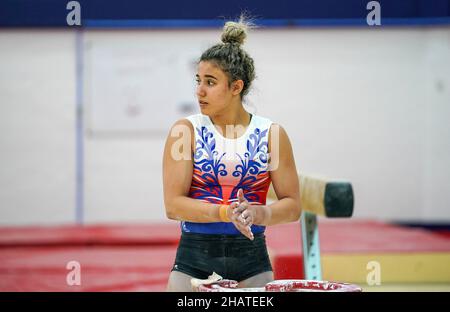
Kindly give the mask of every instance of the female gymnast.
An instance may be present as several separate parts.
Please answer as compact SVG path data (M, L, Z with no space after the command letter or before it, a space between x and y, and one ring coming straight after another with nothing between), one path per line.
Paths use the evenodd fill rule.
M243 101L255 77L254 61L242 47L249 25L242 16L238 22L227 22L224 27L220 43L209 48L201 56L198 62L196 77L197 84L196 93L201 113L177 121L172 128L166 142L163 159L163 180L165 209L168 218L181 221L181 237L167 287L167 291L191 291L191 278L205 279L215 272L227 279L239 281L239 287L261 287L273 280L273 272L267 250L264 233L266 226L299 220L301 211L298 176L291 146L287 133L281 126L264 117L248 113L243 106ZM266 197L271 182L278 200L266 206Z

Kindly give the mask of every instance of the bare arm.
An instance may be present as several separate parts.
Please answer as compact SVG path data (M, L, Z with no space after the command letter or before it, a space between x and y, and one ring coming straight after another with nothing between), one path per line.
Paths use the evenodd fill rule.
M224 205L207 203L188 197L193 175L193 165L192 152L194 149L194 131L191 123L187 120L180 120L174 124L167 138L163 158L163 178L164 200L166 210L166 214L169 219L202 223L215 222L232 222L241 233L250 239L254 239L250 227L241 225L241 224L233 210L238 204L233 202L232 207Z
M301 212L300 195L299 181L291 144L288 135L282 126L274 125L275 127L279 126L279 164L276 170L270 172L270 174L275 192L279 200L267 206L271 209L271 217L268 225L291 222L299 220ZM276 144L276 140L272 140L275 144Z
M220 222L219 209L220 205L207 203L188 197L190 186L192 181L193 169L192 148L194 144L194 134L192 125L187 119L183 119L176 122L171 129L166 141L163 158L163 179L164 199L166 214L169 219L196 222Z
M272 157L278 157L278 165L270 173L274 189L278 199L279 200L269 205L261 206L249 204L244 198L235 212L242 215L241 223L246 226L253 224L262 225L271 225L296 221L300 218L301 210L299 182L291 145L286 131L280 125L272 125L269 140L269 146ZM278 148L279 152L277 156L275 152L276 146L273 144L278 144ZM278 126L279 131L276 131Z

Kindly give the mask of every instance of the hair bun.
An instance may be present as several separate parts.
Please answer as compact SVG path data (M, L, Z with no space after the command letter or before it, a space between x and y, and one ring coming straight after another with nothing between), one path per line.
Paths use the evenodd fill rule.
M224 25L223 32L221 38L222 42L225 43L236 43L240 45L241 45L245 42L244 41L247 36L247 25L241 21L239 22L235 22L229 21Z

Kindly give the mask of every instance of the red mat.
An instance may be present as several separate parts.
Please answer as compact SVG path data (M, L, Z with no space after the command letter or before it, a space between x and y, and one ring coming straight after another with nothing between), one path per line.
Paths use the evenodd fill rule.
M32 247L4 248L0 249L0 291L138 291L164 290L176 251L174 247L151 246L145 247L110 247L100 246L92 247L69 246L65 247ZM65 268L70 261L76 261L80 264L81 286L69 286L66 281L67 275L73 270Z
M375 254L379 253L444 252L450 252L450 240L426 230L415 228L402 227L373 221L360 221L348 219L324 219L319 221L319 230L320 248L322 254L332 253L337 254L366 253ZM270 249L275 279L283 279L304 278L301 236L301 229L297 222L269 227L266 232L267 236L267 243Z
M169 223L139 224L128 225L118 224L99 225L79 226L75 225L44 227L4 227L0 228L0 246L28 246L45 245L49 246L86 245L148 245L177 245L180 233L178 221Z
M433 252L450 251L450 240L445 237L423 229L404 227L373 221L363 221L346 219L336 220L325 219L319 221L319 234L321 251L324 253L368 253L403 252L407 253L412 252ZM301 230L297 223L286 224L269 227L267 230L267 237L268 245L278 250L286 251L294 251L293 246L301 246Z
M131 225L111 225L48 227L6 227L0 229L0 291L164 291L168 276L173 263L180 234L179 224L173 222L166 224ZM425 230L399 227L378 222L349 220L320 220L320 233L321 253L429 252L450 251L450 240ZM300 227L298 223L268 227L266 234L276 278L303 278ZM81 286L68 286L65 279L70 270L66 269L67 262L75 260L81 265Z

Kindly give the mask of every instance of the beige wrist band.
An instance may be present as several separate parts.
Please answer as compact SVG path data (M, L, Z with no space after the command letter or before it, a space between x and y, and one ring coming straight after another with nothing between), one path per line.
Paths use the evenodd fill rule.
M219 208L219 212L220 220L223 222L231 222L227 214L227 209L228 211L229 207L228 205L221 205Z

